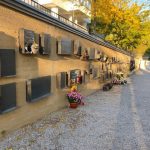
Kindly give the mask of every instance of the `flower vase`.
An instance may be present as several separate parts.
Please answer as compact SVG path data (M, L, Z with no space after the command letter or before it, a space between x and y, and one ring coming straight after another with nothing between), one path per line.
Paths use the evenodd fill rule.
M74 109L78 107L78 103L70 103L70 108L73 108Z

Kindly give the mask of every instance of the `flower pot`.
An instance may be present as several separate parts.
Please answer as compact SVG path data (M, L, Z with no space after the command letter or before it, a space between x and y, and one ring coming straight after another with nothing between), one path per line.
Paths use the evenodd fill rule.
M78 107L78 103L70 103L70 108L77 108Z

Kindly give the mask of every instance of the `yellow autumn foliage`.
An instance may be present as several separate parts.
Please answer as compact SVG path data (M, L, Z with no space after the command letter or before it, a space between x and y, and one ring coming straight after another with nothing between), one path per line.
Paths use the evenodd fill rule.
M131 0L93 0L92 3L92 21L91 26L93 30L101 34L105 35L105 40L107 40L113 44L117 46L126 50L132 50L132 51L138 47L141 43L142 38L146 35L148 35L149 32L147 26L146 28L144 27L148 25L142 26L146 23L141 19L141 14L143 6L143 4L140 5L135 2ZM148 24L150 24L150 21L148 21Z

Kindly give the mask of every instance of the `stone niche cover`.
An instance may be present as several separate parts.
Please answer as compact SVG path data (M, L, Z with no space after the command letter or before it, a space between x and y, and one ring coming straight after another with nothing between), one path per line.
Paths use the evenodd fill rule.
M69 39L63 38L59 39L58 38L57 45L57 54L60 55L72 55L73 53L73 41Z
M0 85L0 114L8 112L15 109L16 107L16 83L8 83L10 84Z
M92 72L93 78L94 79L98 78L98 68L93 68Z
M89 60L94 60L95 58L95 48L89 48L88 51L89 56Z
M70 81L70 85L78 84L82 84L82 79L81 70L79 69L76 69L72 70L68 73L70 74L69 77Z
M95 59L99 60L100 58L100 54L101 54L100 50L96 49L95 50Z
M39 34L38 34L33 31L25 29L20 29L19 32L19 49L20 53L25 54L38 54L39 50Z
M16 74L16 61L15 50L11 49L0 49L0 77L6 77L15 76Z
M40 35L40 46L39 50L40 54L45 55L50 55L51 49L51 36L48 34L43 33L41 34Z
M67 87L68 85L68 76L67 72L61 72L57 74L57 84L59 89L62 89Z
M74 55L81 56L82 56L82 47L80 41L76 40L74 42Z
M50 95L51 91L51 76L43 76L45 77L40 77L32 79L30 79L27 81L26 82L26 99L28 102L32 102L42 99L44 97L46 97Z

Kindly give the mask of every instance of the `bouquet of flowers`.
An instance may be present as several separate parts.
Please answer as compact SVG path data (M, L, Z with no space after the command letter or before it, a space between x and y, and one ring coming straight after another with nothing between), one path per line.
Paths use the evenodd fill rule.
M68 93L67 94L68 102L70 103L70 107L72 108L76 108L79 104L84 105L84 102L82 101L83 97L78 91L77 93L77 86L73 85L75 86L72 86L71 91Z
M69 103L76 103L80 104L83 98L83 96L79 93L76 91L72 91L68 93L67 96Z

